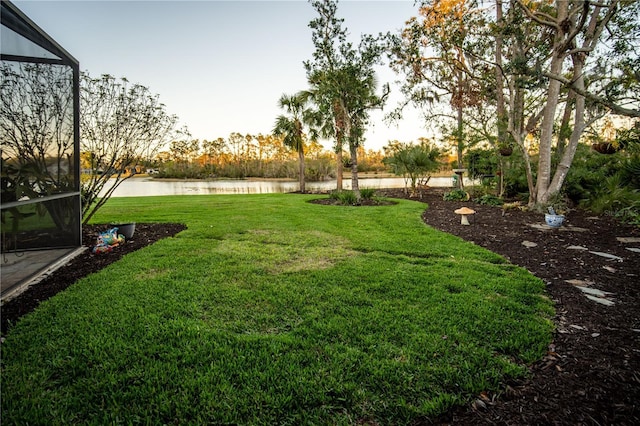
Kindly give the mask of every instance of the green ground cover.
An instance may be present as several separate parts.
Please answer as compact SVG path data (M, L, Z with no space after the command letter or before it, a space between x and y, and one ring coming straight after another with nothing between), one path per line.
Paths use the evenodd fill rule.
M309 195L273 194L255 195L112 198L93 221L184 222L188 230L131 254L47 301L13 328L2 345L2 417L7 424L134 423L157 424L351 424L368 421L397 425L440 413L486 389L496 389L502 380L527 374L523 364L542 357L551 338L553 308L542 294L544 283L493 253L425 226L420 217L425 205L404 200L393 206L365 207L324 206L308 203Z

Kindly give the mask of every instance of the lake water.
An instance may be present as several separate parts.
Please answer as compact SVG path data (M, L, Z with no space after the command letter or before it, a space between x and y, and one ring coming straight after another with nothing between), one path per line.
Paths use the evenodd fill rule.
M294 192L299 190L299 182L287 181L237 180L193 181L187 180L181 181L158 180L150 178L132 178L121 183L112 196L117 197L129 197L167 195L193 195L216 194L253 194ZM404 188L404 180L401 178L359 178L359 188ZM336 180L330 180L321 182L306 182L306 189L313 192L333 190L336 186ZM452 187L452 181L451 177L433 177L429 182L429 186L438 187ZM351 179L343 179L343 189L351 189Z

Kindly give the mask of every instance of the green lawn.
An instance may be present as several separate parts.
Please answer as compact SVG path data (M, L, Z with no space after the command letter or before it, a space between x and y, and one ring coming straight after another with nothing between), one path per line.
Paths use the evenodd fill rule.
M94 223L121 221L186 223L188 230L134 253L50 299L14 327L2 345L2 419L5 424L135 423L154 424L354 424L366 421L397 425L440 413L488 389L497 389L506 378L524 376L526 364L542 356L551 338L553 307L543 295L543 283L521 268L514 267L496 254L425 226L420 217L425 204L401 200L398 205L360 208L309 204L310 195L274 194L262 195L145 197L111 199L95 218Z

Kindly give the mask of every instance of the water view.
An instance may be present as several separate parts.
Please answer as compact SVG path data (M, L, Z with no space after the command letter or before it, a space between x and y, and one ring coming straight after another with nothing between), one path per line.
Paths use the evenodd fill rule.
M115 191L113 197L129 197L167 195L193 195L216 194L249 194L294 192L299 190L299 183L295 181L240 180L217 180L213 181L181 180L177 181L148 178L134 178L124 181ZM361 188L404 188L404 178L384 178L360 178L359 183ZM306 182L307 191L317 192L335 189L336 185L335 179L321 182ZM433 177L429 182L429 186L438 187L452 187L452 179L448 177ZM343 179L343 189L351 189L351 179Z

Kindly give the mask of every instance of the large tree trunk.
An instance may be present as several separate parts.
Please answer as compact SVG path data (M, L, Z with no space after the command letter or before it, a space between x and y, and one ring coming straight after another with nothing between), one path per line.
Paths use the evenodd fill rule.
M525 172L529 194L529 205L533 202L535 191L535 186L528 148L525 143L528 129L533 129L537 123L538 119L533 117L529 120L526 130L524 125L525 103L525 98L524 89L518 85L516 81L519 76L514 74L508 79L509 99L509 106L507 130L518 146L522 150L525 166ZM517 44L513 45L509 55L515 57L523 54L521 45Z
M335 121L336 135L336 144L335 148L336 156L336 189L340 192L343 188L343 156L344 136L349 134L348 131L347 115L345 109L344 102L338 98L333 104L333 112Z
M458 106L457 109L457 156L458 168L464 168L463 154L464 148L463 131L464 127L463 114L463 110L462 106Z
M336 151L336 189L340 192L343 188L343 154L342 149L340 144L340 149Z
M497 129L498 139L498 143L503 143L508 137L506 130L506 110L503 90L504 84L502 70L502 46L503 37L501 33L497 31L495 38L495 69L494 67L496 82L496 109L498 124ZM504 193L504 168L505 162L500 157L500 177L498 187L498 194L501 198ZM496 22L498 26L502 26L503 15L502 0L496 0Z
M561 158L564 154L566 146L566 142L570 135L572 131L570 129L570 121L575 101L575 92L572 90L570 90L567 100L565 104L564 111L558 134L556 149L556 158Z
M573 91L575 104L574 125L571 135L569 139L569 143L558 164L553 179L548 187L547 196L551 195L560 191L573 160L581 136L585 128L585 120L584 116L585 108L585 97ZM574 84L578 92L584 91L585 85L583 73L584 61L584 57L581 53L572 55L575 79Z
M357 155L358 147L356 143L350 143L351 164L352 186L352 190L356 198L357 202L360 202L361 196L359 188L358 175L358 162Z
M539 158L537 178L534 198L531 201L535 204L547 202L549 195L549 187L551 179L551 152L556 112L559 100L561 85L560 80L550 79L547 92L547 102L544 111L543 120L541 126L541 130L539 148ZM562 63L564 59L564 53L557 50L552 57L550 70L553 75L560 75L562 70ZM559 49L558 43L562 42L561 36L556 36L556 49Z
M525 173L527 181L527 185L529 190L529 204L532 204L535 191L535 186L532 168L531 165L531 160L529 155L528 148L526 145L525 140L527 133L526 131L518 132L512 129L511 134L512 136L522 151L524 160L525 168Z
M524 138L521 134L519 144L523 152L524 161L525 165L525 173L527 181L527 185L529 190L529 197L528 204L534 204L535 185L532 167L531 166L531 161L528 150L525 143Z
M304 149L302 145L301 145L298 151L299 161L299 180L300 192L304 193L305 191L306 193L305 182L305 168Z
M606 5L601 4L595 5L588 19L586 14L577 27L585 29L581 49L575 49L575 39L570 41L570 44L564 47L571 46L571 56L573 67L572 73L574 90L570 91L570 98L575 104L574 125L567 148L563 154L545 196L547 200L550 195L560 191L570 168L581 136L587 126L585 122L585 97L580 94L586 92L585 81L583 73L586 59L595 46L600 35L613 15L618 2L614 1L609 4L607 14L603 18L600 13Z

